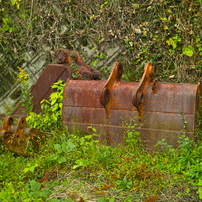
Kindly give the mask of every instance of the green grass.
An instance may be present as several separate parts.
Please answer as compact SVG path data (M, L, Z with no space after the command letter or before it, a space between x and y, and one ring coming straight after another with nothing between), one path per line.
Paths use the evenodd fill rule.
M18 156L6 150L2 147L0 159L1 168L0 175L0 184L1 188L0 197L0 201L74 201L79 200L90 201L93 199L99 201L133 201L157 200L162 201L162 197L172 190L175 193L170 196L171 200L182 197L197 198L198 182L201 178L201 155L200 153L202 145L198 145L184 136L180 140L182 142L179 148L174 150L164 145L164 152L154 151L145 151L138 142L138 135L134 131L133 136L127 139L128 144L124 146L113 147L100 144L99 141L94 140L92 135L83 136L79 131L75 134L69 134L68 131L61 131L47 138L46 142L40 146L40 151L29 157ZM132 137L137 140L134 144Z

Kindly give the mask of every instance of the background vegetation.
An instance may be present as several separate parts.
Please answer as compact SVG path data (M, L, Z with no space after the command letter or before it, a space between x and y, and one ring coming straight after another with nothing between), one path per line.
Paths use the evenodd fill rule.
M125 74L123 79L134 81L139 79L142 74L144 64L149 61L156 65L159 76L162 81L183 82L198 82L201 77L201 62L202 48L201 31L202 23L201 18L202 8L202 4L201 0L184 0L180 1L176 0L161 1L157 0L112 0L108 1L98 0L94 1L88 0L84 1L62 0L36 0L32 1L24 0L5 0L0 2L0 19L1 23L0 36L0 52L5 54L5 58L1 61L0 66L6 66L8 63L16 73L18 65L20 68L25 59L26 52L34 51L36 53L46 50L45 58L47 64L54 62L53 55L53 51L64 46L69 50L74 48L76 42L78 41L85 46L97 49L94 55L90 60L95 67L99 69L101 68L93 61L107 57L107 45L113 43L119 46L121 50L121 54L117 59L123 64Z

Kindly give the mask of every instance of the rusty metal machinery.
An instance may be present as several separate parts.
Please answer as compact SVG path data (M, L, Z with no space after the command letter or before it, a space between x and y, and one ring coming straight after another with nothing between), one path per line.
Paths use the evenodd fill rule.
M40 113L41 111L41 106L40 102L44 99L49 99L50 94L54 91L51 87L54 83L58 81L59 79L65 82L68 80L66 79L71 79L73 73L72 64L76 63L75 64L81 77L81 79L101 79L102 75L100 71L95 70L91 68L86 64L84 62L81 57L77 51L72 51L68 52L67 50L63 49L59 49L55 51L55 60L58 64L51 64L46 67L38 79L35 84L32 85L30 89L31 91L32 100L33 104L33 109L32 111L36 113ZM12 113L11 115L15 117L19 118L27 115L23 112L24 110L20 102L15 108Z
M72 67L73 64L75 64L78 73L81 77L82 78L89 80L99 80L102 78L102 74L100 71L96 70L95 70L87 65L83 60L77 51L73 50L69 52L64 49L57 49L59 50L55 51L55 59L58 64L65 64L69 66L70 67Z
M58 64L52 64L47 66L42 73L38 79L35 84L30 87L33 105L33 112L37 113L37 114L41 112L41 106L40 102L44 99L49 99L50 94L54 91L51 86L60 79L65 82L69 79L72 79L72 75L76 69L72 69L72 65L75 65L80 76L81 77L77 79L93 79L98 80L102 78L102 73L89 67L83 60L77 51L68 51L64 49L60 49L55 51L55 59ZM11 113L12 116L6 116L3 123L0 127L0 136L5 147L17 154L28 155L30 147L37 151L39 145L39 141L43 140L44 134L36 129L32 128L27 128L26 119L22 116L26 116L26 113L24 113L24 107L21 106L21 103L19 103ZM14 124L14 117L20 118L16 127Z
M110 75L107 81L68 80L64 89L62 116L63 126L67 126L70 130L74 128L75 125L82 130L87 131L88 126L93 125L101 135L100 137L101 141L106 141L111 145L116 145L124 141L123 137L124 127L122 124L123 120L128 120L128 117L134 119L135 124L142 124L141 128L136 128L140 133L141 139L144 140L147 148L153 149L157 142L163 139L166 139L167 143L171 144L176 148L179 135L184 134L194 139L198 122L197 111L199 111L201 88L201 84L190 84L168 83L159 83L156 78L152 83L152 74L155 74L155 68L150 62L145 65L143 77L140 82L129 82L121 81L121 78L123 70L121 63L116 62Z
M14 121L13 117L8 115L9 116L6 116L2 125L1 124L0 132L0 136L4 146L11 151L17 154L22 155L30 155L33 151L37 151L39 147L39 145L45 137L45 133L42 132L34 128L27 128L26 119L23 117L18 120L18 122L17 126L14 125Z

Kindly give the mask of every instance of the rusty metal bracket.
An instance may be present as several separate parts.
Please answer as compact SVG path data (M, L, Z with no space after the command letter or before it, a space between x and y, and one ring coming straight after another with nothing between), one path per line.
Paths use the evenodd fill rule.
M85 71L90 71L92 75L92 79L96 80L100 80L102 77L102 73L100 71L96 70L95 70L86 64L83 60L78 52L79 51L72 50L74 51L70 51L69 53L72 59L73 57L74 59L74 60L78 67L78 69L80 69L79 71L83 70L83 71L87 70Z
M10 150L11 151L20 155L28 155L30 154L29 149L37 151L39 146L39 142L43 139L42 137L44 134L38 130L34 128L27 128L27 126L26 119L23 117L18 120L18 125L16 126L14 125L14 121L13 117L9 116L6 116L2 125L1 124L0 136L3 142L4 146Z
M106 114L107 120L110 116L110 110L113 103L113 94L112 92L117 83L121 80L121 78L123 71L123 67L121 63L119 62L115 62L111 73L103 89L101 90L99 98L100 102L104 107L106 112Z
M137 89L134 90L132 94L132 103L137 109L139 113L139 117L140 116L142 115L144 99L145 99L145 90L149 81L150 83L152 80L152 74L156 74L156 69L154 65L153 67L151 63L146 63L145 67L144 68L144 73L140 82Z
M69 52L67 50L63 49L59 49L57 50L56 50L54 54L55 54L55 59L58 65L59 64L67 64L71 67L74 63L75 64L78 70L78 74L82 76L81 77L85 79L90 80L94 79L95 80L99 80L102 78L102 74L100 71L96 70L95 70L87 65L83 60L80 55L77 51L73 50ZM72 69L73 71L73 68Z
M74 51L71 53L72 57L70 57L70 53L67 50L63 49L60 49L56 50L54 54L55 54L55 59L58 65L59 64L66 64L71 68L72 74L74 73L74 69L72 65L74 65L75 64L77 69L78 69L77 73L83 78L89 80L93 79L92 78L92 73L88 70L87 70L83 67L81 63L78 63L77 65L77 61L83 61L78 52L76 51ZM73 57L74 59L71 58ZM84 61L83 63L85 64Z

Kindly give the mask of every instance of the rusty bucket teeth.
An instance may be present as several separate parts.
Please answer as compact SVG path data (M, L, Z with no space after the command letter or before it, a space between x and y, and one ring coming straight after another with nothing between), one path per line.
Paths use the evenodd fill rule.
M44 137L44 133L41 132L36 129L32 128L27 128L27 126L26 119L23 117L18 120L18 122L17 126L14 125L14 121L13 117L9 116L6 116L2 125L1 124L0 132L0 136L4 146L11 151L17 154L26 156L31 154L33 150L37 151L39 147L39 143ZM26 147L29 145L30 148Z
M184 134L193 139L197 133L197 126L199 122L198 114L200 109L200 100L202 85L198 84L160 83L156 78L152 83L152 76L155 75L156 69L151 63L147 63L144 69L144 73L140 82L131 82L121 81L121 77L123 70L121 63L115 62L111 73L107 81L70 80L69 80L64 89L62 116L63 126L67 126L71 132L76 127L84 131L88 131L88 126L93 125L100 137L101 142L106 142L110 145L116 145L125 141L124 136L125 127L123 123L135 123L130 127L140 133L140 137L145 143L145 147L149 149L157 149L155 146L160 140L165 139L168 144L172 145L176 148L178 145L178 136ZM78 55L76 62L81 62Z

